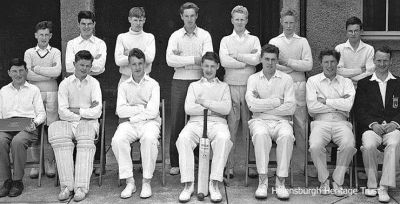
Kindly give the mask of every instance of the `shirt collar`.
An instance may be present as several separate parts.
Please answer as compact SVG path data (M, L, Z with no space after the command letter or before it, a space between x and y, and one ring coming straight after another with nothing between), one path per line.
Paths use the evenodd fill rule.
M240 38L240 36L233 30L232 34L231 35L235 37ZM250 32L247 30L245 30L244 33L243 37L247 37L247 36Z
M382 82L376 75L375 71L370 79L370 81L373 81ZM386 82L390 80L391 79L397 79L390 73L392 72L388 72L388 76L386 78L383 82Z
M295 33L294 33L292 38L296 38L299 39L302 37L299 36ZM279 38L285 37L286 39L286 37L284 33L280 33L282 34L278 35Z
M144 82L149 80L150 79L148 75L146 74L145 74L142 79L141 79L139 83L135 82L131 74L130 78L126 81L129 83L132 83L138 85L140 85L144 83Z
M81 43L85 41L90 41L88 42L94 43L95 41L94 35L93 35L89 38L86 40L80 35L78 38L79 38L79 43Z
M133 35L138 35L143 33L143 30L142 30L138 32L134 31L133 31L130 27L128 32Z
M332 79L334 80L331 80L325 76L323 72L320 74L320 82L322 82L326 80L327 81L331 81L332 82L337 81L338 82L339 75L337 73L336 76Z
M29 85L29 84L26 80L25 83L19 88L21 89L25 87L27 88ZM11 88L15 90L17 90L13 85L11 81L10 86Z
M220 80L216 77L213 79L212 79L210 83L220 83ZM203 76L200 80L201 83L204 83L209 81L204 77Z
M280 71L278 70L276 70L274 74L271 78L271 79L274 78L282 78L282 75ZM265 78L266 80L266 76L264 74L263 70L261 70L260 73L259 77L261 78Z
M80 81L75 75L76 74L72 74L71 77L72 82L76 82ZM88 75L85 77L86 78L82 80L82 82L86 82L84 81L88 82L90 76Z
M356 51L360 50L366 46L366 45L361 39L358 47ZM350 43L349 40L347 40L344 46L353 50L353 48Z
M187 35L188 36L192 36L190 35L189 34L183 26L182 31L183 36ZM197 37L198 35L198 27L196 24L196 27L193 32L193 35Z
M45 49L45 50L50 51L51 50L51 46L49 44ZM41 50L38 45L33 49L36 51Z

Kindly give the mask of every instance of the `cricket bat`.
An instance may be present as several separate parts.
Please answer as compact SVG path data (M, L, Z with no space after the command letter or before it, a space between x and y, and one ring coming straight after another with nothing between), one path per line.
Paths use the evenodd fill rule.
M202 200L208 195L209 189L208 191L209 177L209 168L210 146L210 141L207 136L207 117L208 109L204 109L204 118L203 133L202 138L200 138L199 156L198 175L198 195L197 193L198 200Z

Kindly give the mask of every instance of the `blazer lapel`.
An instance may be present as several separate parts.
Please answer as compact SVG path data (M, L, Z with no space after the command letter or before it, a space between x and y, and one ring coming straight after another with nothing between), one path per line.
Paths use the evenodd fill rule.
M377 81L370 81L372 82L371 93L375 93L375 95L374 97L378 98L377 99L377 101L381 107L384 107L383 100L382 102L382 97L380 91L379 85ZM388 96L386 93L386 97L385 101L387 101L387 96ZM386 91L387 93L388 88Z
M388 108L393 106L393 101L392 97L394 97L394 90L395 80L392 79L387 82L386 94L385 101L385 107Z

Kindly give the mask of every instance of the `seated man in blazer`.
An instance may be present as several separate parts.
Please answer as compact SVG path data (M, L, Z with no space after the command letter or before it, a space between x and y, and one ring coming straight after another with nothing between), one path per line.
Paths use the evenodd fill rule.
M392 75L389 69L391 62L391 50L387 47L376 49L374 60L376 69L373 75L358 82L358 88L356 94L356 112L360 129L362 133L362 144L361 149L366 173L368 177L367 188L365 191L365 196L374 196L378 193L380 202L388 202L390 198L387 192L388 187L396 187L396 183L395 166L399 159L395 149L399 146L400 140L400 110L399 106L400 88L400 78ZM382 175L378 190L377 178L377 174L378 161L377 156L378 152L377 147L381 144L385 145Z

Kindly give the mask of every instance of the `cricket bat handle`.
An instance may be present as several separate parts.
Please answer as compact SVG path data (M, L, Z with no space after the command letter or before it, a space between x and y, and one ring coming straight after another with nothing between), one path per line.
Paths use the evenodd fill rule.
M203 133L202 137L205 138L207 138L207 121L208 109L204 109L203 126Z

